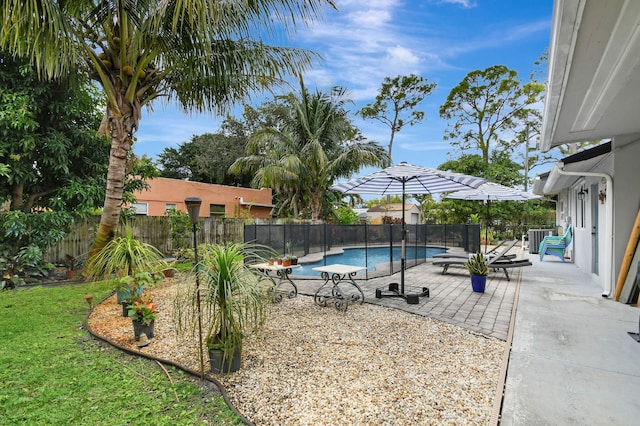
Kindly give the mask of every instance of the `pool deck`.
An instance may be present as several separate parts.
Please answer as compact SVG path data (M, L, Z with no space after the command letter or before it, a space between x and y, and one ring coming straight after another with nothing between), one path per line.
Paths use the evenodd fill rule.
M451 267L446 275L442 275L442 268L433 265L428 261L425 263L405 270L405 293L419 293L423 287L429 288L430 296L419 298L419 304L408 304L405 299L397 297L384 297L379 299L375 297L376 289L387 289L390 282L400 282L400 274L364 280L355 277L365 296L365 302L397 309L424 316L433 318L502 340L507 340L517 286L521 272L521 267L510 271L511 281L507 281L503 272L488 275L485 293L474 293L471 288L468 272L463 268ZM319 279L306 279L293 276L300 294L311 295L325 282Z

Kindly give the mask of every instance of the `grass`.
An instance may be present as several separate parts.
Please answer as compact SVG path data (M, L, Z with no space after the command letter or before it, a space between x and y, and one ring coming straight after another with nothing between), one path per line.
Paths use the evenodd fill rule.
M197 379L175 368L167 367L171 381L155 361L127 355L116 349L96 341L82 326L89 309L84 297L88 293L94 294L94 301L100 301L112 291L113 283L100 282L56 287L36 287L0 292L0 424L72 425L77 424L107 425L122 424L185 425L199 424L234 425L243 423L226 405L220 395L200 386Z

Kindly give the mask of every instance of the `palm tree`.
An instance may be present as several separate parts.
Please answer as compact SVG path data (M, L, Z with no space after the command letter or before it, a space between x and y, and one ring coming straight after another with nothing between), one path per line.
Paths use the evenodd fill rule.
M317 91L313 94L307 91L301 78L301 89L299 94L291 93L284 97L284 104L273 105L271 111L281 115L278 126L264 127L252 135L247 146L247 156L238 159L230 168L231 172L245 172L251 169L255 174L253 185L257 187L271 187L291 204L280 207L287 207L297 216L301 205L309 206L312 221L318 221L322 214L324 204L330 187L336 179L350 176L364 166L380 166L389 159L385 149L375 142L365 140L349 119L345 105L347 101L345 89L339 87L333 88L328 94Z
M300 49L266 46L260 38L260 34L273 35L281 29L291 33L301 21L305 24L318 18L324 4L335 7L333 0L266 0L246 1L188 0L178 1L136 0L43 0L37 1L5 0L0 8L0 48L16 55L30 58L44 78L57 78L80 66L102 87L107 103L100 130L112 139L105 201L99 229L90 254L95 254L115 235L122 203L123 185L128 158L141 117L142 108L159 98L176 103L185 110L224 112L235 102L247 97L253 92L282 82L286 75L299 73L310 66L316 54Z

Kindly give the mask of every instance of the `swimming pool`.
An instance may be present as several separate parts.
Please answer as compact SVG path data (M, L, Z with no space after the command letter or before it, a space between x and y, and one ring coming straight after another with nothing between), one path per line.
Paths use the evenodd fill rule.
M371 247L367 249L363 248L347 248L340 254L327 255L324 259L316 262L302 264L300 267L293 269L292 274L297 275L305 275L314 276L319 275L319 271L312 271L314 267L336 264L343 264L364 267L368 265L368 272L375 272L375 264L382 263L389 264L389 257L390 251L389 247ZM444 253L447 249L436 247L411 247L406 249L406 260L430 258L439 253ZM393 261L401 261L401 247L395 247L393 250Z

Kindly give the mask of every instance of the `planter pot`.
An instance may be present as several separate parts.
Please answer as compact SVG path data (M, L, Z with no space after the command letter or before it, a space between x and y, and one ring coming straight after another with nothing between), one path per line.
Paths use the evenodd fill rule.
M121 303L123 310L123 317L128 317L128 307L130 303L129 301L123 301Z
M75 276L77 272L77 270L71 269L66 271L66 278L69 279L73 279Z
M270 265L274 265L275 261L274 259L268 259L268 264Z
M145 325L144 323L132 320L133 327L134 331L135 340L138 341L141 333L145 333L150 340L153 336L154 326L154 321L151 321L149 325Z
M241 347L236 347L231 357L224 357L224 351L221 349L210 349L209 352L211 371L217 374L228 374L239 370L241 365Z
M291 263L292 265L296 265L298 264L298 260L297 258L293 258L292 260L291 258Z
M292 262L291 260L283 260L282 265L283 266L288 267L286 266L291 266Z
M163 272L165 277L167 278L171 278L175 276L175 269L169 268L171 269L165 269Z
M282 259L277 259L276 262L278 265L282 265L283 261Z
M485 290L486 283L486 279L487 277L483 275L471 275L471 282L473 291L483 293Z

